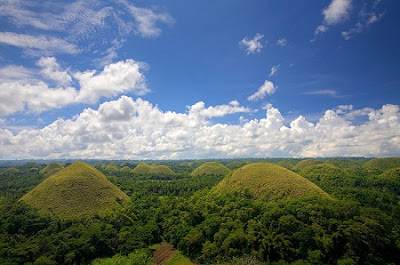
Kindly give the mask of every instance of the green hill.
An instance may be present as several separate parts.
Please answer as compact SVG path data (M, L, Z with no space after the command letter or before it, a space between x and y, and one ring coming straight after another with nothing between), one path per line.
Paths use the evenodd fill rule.
M376 159L372 159L366 163L364 165L365 168L370 168L375 170L384 171L388 169L400 167L400 158L374 158Z
M156 175L175 175L174 171L173 171L168 167L164 165L159 165L155 166L152 166L149 171L148 173Z
M321 164L322 162L312 159L306 159L308 160L303 160L299 162L294 166L291 168L296 171L300 171L304 168L312 165Z
M0 172L1 175L8 176L16 175L16 174L20 173L20 170L19 170L15 168L8 168Z
M322 180L327 180L329 179L331 181L336 180L345 181L346 179L346 173L342 169L330 164L322 163L324 164L318 164L309 166L302 169L299 173L302 176L314 182L314 183Z
M108 163L104 165L102 166L104 167L102 167L105 172L109 174L113 174L117 173L120 169L116 164L111 162L112 163Z
M287 169L292 169L294 165L295 164L293 164L286 160L280 162L276 165L278 165Z
M227 164L226 165L227 168L231 170L233 170L241 167L249 163L250 162L244 161L233 161L231 162L230 162Z
M151 169L151 166L150 166L143 162L144 163L141 163L134 168L131 172L131 173L138 174L148 174Z
M229 173L230 171L227 167L217 162L206 162L194 170L191 174L192 176L209 175L225 175Z
M316 185L299 175L289 170L275 164L267 163L253 163L240 168L228 175L213 189L213 193L220 195L226 192L241 192L248 189L256 198L264 199L279 198L287 198L285 197L295 198L307 194L318 194L325 197L331 197Z
M128 200L128 196L111 183L102 173L93 167L83 162L75 162L69 166L50 176L28 193L21 198L21 200L41 211L50 213L61 218L73 218L86 217L112 210L120 206L120 202Z
M125 166L121 168L120 171L123 172L131 172L132 169L128 166Z
M61 164L57 162L53 162L49 164L46 167L38 172L46 177L50 176L54 174L64 168L65 167Z

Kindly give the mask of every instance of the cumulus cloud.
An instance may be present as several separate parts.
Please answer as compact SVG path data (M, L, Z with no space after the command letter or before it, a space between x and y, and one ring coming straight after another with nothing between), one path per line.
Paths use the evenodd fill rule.
M38 60L37 65L41 67L42 69L40 72L44 77L55 81L61 85L66 86L64 85L68 85L72 82L72 78L70 74L66 71L62 70L59 64L57 63L56 58L52 57L43 57Z
M34 35L20 34L9 32L0 32L0 43L25 49L29 51L37 52L39 54L52 54L61 53L74 54L79 52L78 47L74 44L58 38L41 35L37 36Z
M55 86L52 86L40 79L33 69L27 69L21 66L7 66L0 69L0 115L4 116L23 111L34 112L38 113L52 109L64 107L71 104L81 103L94 104L98 102L101 98L112 98L125 93L133 93L138 95L142 95L148 92L145 82L145 77L140 71L139 63L130 59L105 66L102 72L97 73L93 70L82 72L76 72L72 75L67 71L62 69L54 57L43 57L38 60L37 65L41 68L39 74L55 82ZM79 84L79 88L71 86L72 80L76 80Z
M149 92L145 84L145 79L143 74L139 70L139 64L131 59L119 62L105 66L102 72L97 75L95 70L75 73L74 76L80 83L80 93L76 101L95 104L101 97L108 97L106 98L114 97L120 94L128 92L133 92L138 95L143 95Z
M264 118L248 120L242 116L236 125L221 123L211 123L210 118L248 110L236 108L241 107L236 101L226 105L206 107L204 103L200 102L188 107L188 112L182 113L163 111L145 100L121 96L119 99L103 103L96 109L88 108L72 119L59 119L41 129L26 129L14 135L6 129L0 129L0 145L4 146L0 151L0 159L21 158L79 158L164 159L226 157L257 157L280 156L300 157L311 156L389 156L400 155L400 108L396 105L385 105L380 109L363 109L362 111L346 106L339 107L334 110L327 110L317 122L313 123L300 116L285 126L285 119L277 108L269 107ZM362 122L355 125L349 117L363 115Z
M257 101L264 98L267 94L270 95L274 93L275 93L277 87L274 86L273 82L266 80L265 80L264 84L259 88L257 92L256 92L250 96L248 98L249 101Z
M280 65L276 65L272 67L270 71L269 77L270 77L274 76L277 72L279 67L280 67Z
M314 33L315 36L313 40L315 40L315 37L319 34L327 31L330 25L331 26L340 23L346 19L348 18L352 5L352 0L332 0L328 7L325 8L322 12L324 18L322 24L318 26Z
M246 37L242 40L239 43L241 47L245 48L247 54L251 54L260 53L263 47L262 43L261 42L264 36L263 34L257 33L252 40Z

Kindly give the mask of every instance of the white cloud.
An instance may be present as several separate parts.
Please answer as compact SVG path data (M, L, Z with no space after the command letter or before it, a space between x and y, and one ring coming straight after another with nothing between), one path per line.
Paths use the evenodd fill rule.
M148 92L145 82L145 77L140 71L139 63L130 59L105 66L102 72L96 74L95 70L80 72L76 72L71 76L68 71L62 70L54 57L42 57L36 64L42 68L37 74L34 69L27 69L21 66L15 66L13 65L0 68L0 115L3 116L23 111L34 112L38 113L52 109L61 108L71 104L82 103L95 104L102 98L111 98L126 93L133 93L138 95L142 95ZM40 74L56 82L55 88L36 77ZM70 86L74 78L80 85L80 89Z
M247 54L251 54L260 53L263 47L261 41L264 36L263 34L257 33L253 39L249 39L246 37L238 43L243 47L246 49Z
M339 23L348 17L351 7L352 0L332 0L332 1L328 7L323 10L324 20L324 22L328 25L333 25Z
M88 108L72 119L59 119L41 129L26 129L14 135L6 129L0 129L0 145L7 148L1 148L0 155L1 159L24 158L98 158L143 159L150 158L157 159L226 157L317 156L400 156L400 108L396 105L385 105L380 109L364 109L360 110L345 106L336 108L343 110L341 114L329 109L316 123L311 123L301 116L293 120L288 126L284 124L284 118L278 109L271 106L267 109L265 118L248 120L242 116L236 125L221 123L214 124L209 121L213 117L234 113L233 109L239 107L238 103L207 107L201 102L189 107L187 112L181 113L161 110L144 100L122 96L118 99L104 103L96 110ZM360 115L364 117L356 126L348 117Z
M309 95L324 95L334 97L338 97L338 95L337 91L329 89L325 89L323 90L318 90L305 92L302 94Z
M119 62L105 66L102 72L96 75L96 71L92 70L93 71L79 72L74 74L74 77L80 82L80 92L77 101L81 102L94 104L102 97L111 98L123 93L132 92L138 95L143 95L149 92L148 88L146 87L144 75L139 70L139 64L130 58L128 60Z
M36 53L43 54L43 53L47 54L64 53L70 54L74 54L80 52L76 45L68 42L62 39L57 38L53 37L48 37L43 35L37 36L24 34L20 34L9 32L0 32L0 43L25 49L31 50Z
M375 23L376 23L383 18L384 14L385 13L377 11L378 6L380 2L381 1L376 1L370 6L369 7L366 3L362 9L359 13L358 16L358 20L356 24L349 29L341 33L344 39L347 40L351 39L353 36L362 32L370 26Z
M350 12L352 5L352 0L332 0L332 1L329 6L325 8L322 12L324 19L323 18L323 23L317 27L314 33L314 39L311 41L315 41L315 39L318 34L326 32L329 28L329 26L331 26L342 22L348 18L350 14Z
M283 47L287 46L287 40L283 38L279 39L278 39L276 43L276 45Z
M256 92L250 96L248 98L249 101L257 101L264 98L267 94L269 95L273 94L276 90L276 88L273 83L273 82L266 80L265 80L264 84L259 88L257 92Z
M52 57L43 57L38 60L37 65L41 67L42 69L40 72L44 77L55 81L62 86L66 86L70 85L72 81L72 77L71 76L67 71L63 71L58 63L57 64L56 58Z
M144 37L156 37L160 35L161 29L157 26L157 22L168 24L172 24L174 21L171 16L167 13L156 13L149 9L136 7L130 4L129 6L130 11L137 23L137 29L138 33Z
M270 72L269 77L270 77L274 76L277 72L279 67L280 67L280 65L276 65L272 67Z

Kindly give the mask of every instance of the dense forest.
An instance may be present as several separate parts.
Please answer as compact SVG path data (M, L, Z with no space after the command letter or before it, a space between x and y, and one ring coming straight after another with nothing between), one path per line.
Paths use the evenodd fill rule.
M130 197L114 211L83 218L59 218L36 209L20 199L40 183L71 163L53 163L48 165L34 162L19 164L3 162L0 171L0 265L19 264L153 264L153 253L158 244L165 242L172 244L186 260L190 259L195 264L362 264L400 264L400 159L324 159L218 160L224 167L221 172L233 171L226 176L203 170L201 174L193 176L192 172L202 165L203 161L147 161L148 166L135 161L89 161L92 165L105 175L109 181ZM315 184L330 196L324 196L309 193L294 198L279 195L258 197L250 189L215 192L215 186L224 179L252 162L271 162L300 175ZM142 171L131 171L139 165ZM174 264L188 264L177 260ZM158 166L167 165L168 170Z

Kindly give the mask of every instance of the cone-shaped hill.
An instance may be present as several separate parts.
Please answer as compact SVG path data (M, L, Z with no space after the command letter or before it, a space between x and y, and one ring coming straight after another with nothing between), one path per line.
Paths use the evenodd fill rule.
M46 167L38 172L46 177L47 177L54 174L64 168L65 167L61 164L57 162L53 162L49 164Z
M227 167L217 162L207 162L205 163L204 163L194 170L191 174L193 176L210 175L223 176L229 173L230 171Z
M28 193L20 199L40 211L50 213L61 218L65 218L69 219L73 218L88 217L106 212L114 209L120 206L120 202L128 200L128 196L110 182L106 178L102 173L93 167L83 162L75 162L69 166L50 176Z
M138 174L145 174L149 173L149 172L151 168L152 167L147 164L143 162L143 163L138 164L131 172L131 173Z
M135 167L131 172L131 173L143 175L143 174L160 175L175 175L174 171L173 171L168 167L164 165L151 165L153 166L148 165L145 163L141 163Z
M282 198L295 198L307 194L317 194L326 197L330 196L316 185L299 175L287 169L275 164L267 163L254 163L242 167L234 171L223 179L212 191L214 193L218 195L228 192L244 191L248 189L255 197L261 199Z
M158 165L156 166L152 166L148 173L158 175L175 175L174 171L173 171L168 167L164 165Z

